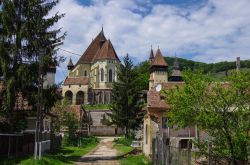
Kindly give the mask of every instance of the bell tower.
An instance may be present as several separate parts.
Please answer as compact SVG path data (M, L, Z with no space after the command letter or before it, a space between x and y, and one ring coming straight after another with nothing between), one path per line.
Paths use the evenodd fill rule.
M168 72L167 74L168 65L165 60L159 48L158 48L155 56L153 60L152 61L150 69L150 73L149 86L149 90L156 86L156 85L160 83L164 83L168 82Z

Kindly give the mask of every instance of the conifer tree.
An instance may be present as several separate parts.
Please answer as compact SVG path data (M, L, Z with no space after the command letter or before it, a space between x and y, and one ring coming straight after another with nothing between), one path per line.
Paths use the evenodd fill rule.
M4 96L2 109L8 122L10 132L17 131L13 124L13 114L17 92L22 92L23 95L33 96L35 97L27 97L32 100L37 99L37 92L38 80L42 76L38 74L38 68L39 62L42 62L43 74L46 74L49 65L56 64L61 61L61 58L56 56L56 48L65 36L65 34L59 35L61 29L52 29L53 26L63 15L56 14L50 17L48 15L51 10L58 2L58 0L47 1L45 0L2 0L2 9L0 17L0 41L0 54L1 67L4 84L6 91ZM32 105L34 109L37 106Z
M130 130L135 130L139 128L142 122L143 114L141 110L142 108L143 103L139 101L138 95L139 89L137 85L137 76L138 76L135 70L132 62L128 55L123 59L124 64L119 66L119 68L117 74L117 82L114 82L113 85L112 93L111 108L112 114L108 114L111 118L112 123L115 124L120 127L125 129L125 135L127 138L130 134Z

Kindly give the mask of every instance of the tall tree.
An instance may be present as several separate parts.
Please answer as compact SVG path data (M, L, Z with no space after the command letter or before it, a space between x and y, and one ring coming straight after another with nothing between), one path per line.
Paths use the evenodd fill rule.
M56 14L49 17L49 13L54 6L58 3L58 0L47 1L45 0L3 0L2 5L2 9L0 17L1 37L0 49L1 55L0 57L3 79L6 90L3 101L3 106L2 108L5 112L9 127L10 132L16 131L13 124L14 122L13 114L17 92L21 92L24 96L28 95L31 100L37 99L37 88L39 85L39 79L45 75L48 68L51 64L57 64L63 59L57 56L56 51L56 46L58 46L64 38L65 34L60 34L60 29L52 29L53 25L64 15ZM39 63L41 67L42 72L38 73ZM32 106L35 107L34 103Z
M108 114L111 118L112 123L113 123L120 127L125 129L125 135L127 138L130 134L130 131L138 129L142 123L143 115L142 111L141 111L143 103L139 101L138 95L139 89L138 85L137 84L137 76L138 76L134 68L134 66L128 55L122 60L124 64L119 67L117 74L117 82L114 82L113 85L112 93L111 108L112 114Z
M166 92L167 102L171 104L171 110L169 116L172 123L177 125L180 127L185 127L191 125L197 125L200 130L204 131L209 135L206 141L198 138L196 144L202 153L207 154L207 144L210 140L212 144L212 155L216 157L227 157L229 161L232 161L234 165L239 161L245 162L249 161L250 149L250 105L250 72L239 72L235 71L230 76L225 79L225 82L214 82L206 75L200 73L196 74L189 72L184 73L185 86Z

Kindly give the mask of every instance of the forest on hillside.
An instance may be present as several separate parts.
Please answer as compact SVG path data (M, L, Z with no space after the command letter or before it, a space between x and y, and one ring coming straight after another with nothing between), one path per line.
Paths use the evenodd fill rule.
M223 80L223 78L229 74L231 70L236 68L236 62L234 61L229 62L227 61L220 62L214 63L206 63L189 60L181 58L177 58L180 68L181 71L186 70L190 70L194 71L199 70L203 72L205 74L209 73L215 80ZM138 82L142 89L148 90L148 85L149 73L150 65L148 61L143 61L136 66L136 70L139 74L139 80ZM175 57L165 57L165 61L166 61L169 67L168 68L168 75L171 75L173 63L175 61ZM250 71L250 60L242 60L240 61L241 69Z

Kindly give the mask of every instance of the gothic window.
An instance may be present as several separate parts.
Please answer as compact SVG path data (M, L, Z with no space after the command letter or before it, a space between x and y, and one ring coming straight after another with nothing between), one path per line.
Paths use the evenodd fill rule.
M87 71L85 69L84 73L84 76L87 76Z
M109 82L112 82L113 78L112 71L112 69L109 69Z
M101 81L104 81L104 71L102 67L101 72Z

